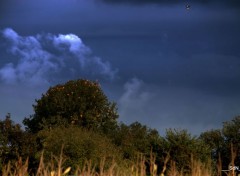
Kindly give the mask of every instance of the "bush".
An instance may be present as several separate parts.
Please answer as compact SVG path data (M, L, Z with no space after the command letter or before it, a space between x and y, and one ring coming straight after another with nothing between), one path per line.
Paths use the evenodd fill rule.
M48 160L53 159L53 156L60 156L62 145L63 147L63 155L66 159L65 165L75 167L75 169L78 166L83 167L86 161L91 161L93 165L99 165L102 158L106 158L106 166L111 164L113 160L117 161L121 161L121 155L115 146L111 143L109 139L101 135L85 129L77 127L72 126L68 128L63 128L59 127L49 130L44 130L39 133L39 137L41 138L43 146L44 152L44 158ZM40 156L40 152L38 155Z

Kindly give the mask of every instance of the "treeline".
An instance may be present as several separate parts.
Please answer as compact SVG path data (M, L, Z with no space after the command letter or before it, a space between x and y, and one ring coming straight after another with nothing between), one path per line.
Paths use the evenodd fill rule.
M0 170L11 161L13 163L20 158L23 160L29 160L29 164L28 168L30 173L35 174L38 167L41 156L47 161L51 161L55 157L60 155L61 151L63 156L66 160L63 165L75 168L84 166L86 161L90 161L94 166L99 166L103 158L106 165L114 160L119 166L123 167L136 161L141 157L147 158L145 163L147 172L150 172L151 166L150 161L154 161L158 167L156 171L160 174L163 171L165 166L169 166L173 161L176 166L176 169L185 174L189 173L191 169L191 162L193 159L202 163L208 163L211 158L213 171L216 176L220 174L221 169L228 169L229 163L240 166L240 155L239 151L240 139L240 117L236 117L231 121L223 123L222 129L211 130L203 133L198 136L193 136L186 130L167 129L164 137L159 135L158 131L150 128L137 122L127 125L117 121L118 117L116 103L110 102L100 87L99 83L87 80L77 80L75 81L70 81L62 85L50 87L48 91L33 105L34 111L33 115L23 120L25 130L18 124L11 120L10 114L6 115L5 119L0 120ZM101 168L95 167L95 171Z

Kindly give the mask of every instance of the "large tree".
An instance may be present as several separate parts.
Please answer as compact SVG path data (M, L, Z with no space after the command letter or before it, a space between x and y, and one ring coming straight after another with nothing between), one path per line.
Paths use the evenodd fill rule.
M19 124L15 124L11 119L11 118L10 114L7 114L5 119L3 120L0 119L0 176L1 174L2 166L8 164L8 162L12 162L12 163L18 160L18 157L22 157L20 158L25 159L29 158L31 162L31 164L33 164L31 156L35 154L36 150L36 146L34 136L29 133L25 132L22 130L20 125Z
M55 126L66 126L70 124L83 127L94 129L103 127L104 125L108 126L112 123L115 123L118 116L116 109L116 104L109 101L107 97L103 92L99 84L99 83L87 80L79 79L81 80L73 80L61 85L57 85L51 88L38 100L36 100L36 104L33 105L35 114L28 118L25 118L23 122L31 132L37 132L44 128L51 128Z

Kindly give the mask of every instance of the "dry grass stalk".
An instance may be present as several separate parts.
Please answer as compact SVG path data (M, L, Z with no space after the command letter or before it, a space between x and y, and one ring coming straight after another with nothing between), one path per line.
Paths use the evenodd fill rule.
M23 176L28 175L28 157L27 159L23 164L22 158L18 158L20 159L12 165L10 162L5 166L3 166L2 171L2 176Z
M191 170L191 175L194 176L210 176L212 175L211 168L211 162L209 162L206 164L204 164L199 161L192 159L191 164L192 165Z
M170 161L170 168L167 173L168 176L177 176L181 175L178 171L176 167L176 163L174 161ZM161 176L164 176L163 172L162 171Z
M229 167L230 169L230 166L233 167L235 166L235 160L237 156L237 151L235 147L234 147L232 143L231 144L231 161L229 165ZM236 169L231 169L233 170L229 171L228 176L235 176L236 175L235 170Z
M161 174L161 176L163 175L164 176L164 174L167 168L167 163L169 162L170 158L170 152L168 152L166 158L165 156L163 168Z
M146 164L145 166L146 161L145 157L141 154L139 155L138 155L137 159L137 163L132 165L131 168L131 174L129 175L134 176L146 176Z
M40 158L39 166L37 170L36 176L40 176L44 174L45 166L44 167L43 155L43 151Z
M175 161L170 160L170 165L168 169L167 171L166 169L167 175L168 176L212 176L211 167L211 162L209 161L208 163L204 164L201 162L193 158L195 157L191 156L190 171L190 173L184 173L182 168L181 170L177 169ZM164 176L163 171L160 176ZM165 166L164 168L166 168Z
M140 165L140 176L145 176L146 174L146 168L145 163L146 161L144 156L142 155L140 155L140 160L139 165L140 163L139 167Z
M75 176L146 176L146 158L142 154L138 156L137 163L131 166L133 167L125 166L122 168L118 166L116 162L113 159L111 164L109 165L106 164L106 158L104 158L100 161L99 168L99 172L96 172L96 165L93 165L92 161L86 161L84 165L81 169L79 168L75 170ZM66 169L63 168L64 158L61 156L59 158L54 157L48 164L44 164L43 153L40 159L39 166L37 170L36 176L66 176L70 172L71 168L69 167ZM28 168L28 159L24 163L20 158L17 163L13 165L10 163L3 168L3 176L25 176L29 174L27 172ZM196 161L192 156L191 161L191 172L188 176L212 176L209 165L204 165L200 162ZM169 162L171 167L167 168L167 165L170 159L170 155L168 153L164 161L164 166L160 176L164 176L166 171L166 176L187 176L182 170L178 170L174 161ZM157 176L157 168L155 162L156 157L151 153L149 163L151 168L150 171L151 176ZM61 151L62 156L63 154Z
M151 149L150 158L150 162L149 160L150 168L150 175L153 176L157 176L157 167L159 167L155 164L156 160L156 155L154 155L152 151Z
M219 152L218 157L217 168L217 172L218 176L222 176L222 164L221 155Z

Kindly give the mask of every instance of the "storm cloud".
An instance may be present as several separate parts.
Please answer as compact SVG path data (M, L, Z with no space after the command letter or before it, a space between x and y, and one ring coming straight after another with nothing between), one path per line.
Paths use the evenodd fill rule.
M137 121L157 129L163 134L166 128L186 128L196 134L202 131L222 126L221 123L239 114L240 96L239 92L240 86L240 34L239 0L193 0L189 1L145 0L43 0L1 0L0 5L0 25L2 29L0 36L0 112L2 116L9 112L13 114L15 119L21 121L23 117L32 112L31 105L37 97L41 96L49 87L69 80L82 78L94 80L98 79L109 99L117 103L121 121L129 123ZM185 7L187 2L191 7L189 11ZM25 85L35 85L34 89Z
M124 3L126 4L139 5L154 4L171 5L185 3L183 2L187 3L186 1L172 0L100 0L107 3L118 4ZM236 6L240 6L240 2L237 0L193 0L189 1L190 4L194 3L203 4L216 4L223 5Z
M64 77L67 79L71 79L82 77L86 77L98 79L103 79L114 80L117 70L112 68L109 62L105 61L98 57L93 55L91 49L85 45L81 39L77 35L71 34L61 34L57 35L51 34L39 34L35 36L22 36L10 28L3 30L2 34L7 44L7 49L12 58L0 68L0 80L9 84L26 83L35 85L36 84L48 84L57 82Z

